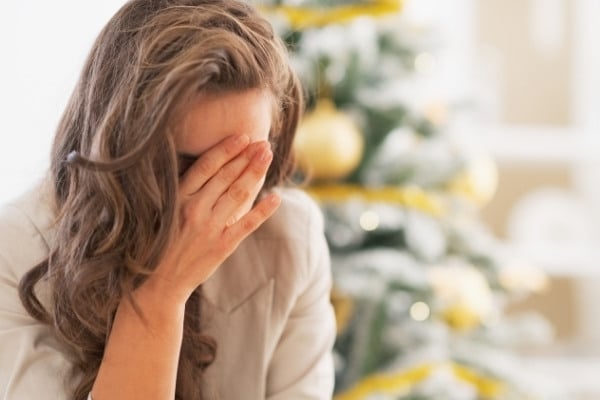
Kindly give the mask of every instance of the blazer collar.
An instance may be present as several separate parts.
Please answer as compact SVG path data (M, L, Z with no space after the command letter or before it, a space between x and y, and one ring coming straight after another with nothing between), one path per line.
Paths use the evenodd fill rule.
M235 312L238 308L270 281L265 264L265 255L261 254L258 244L253 235L245 239L231 256L225 260L210 279L203 284L203 297L216 308L227 314Z

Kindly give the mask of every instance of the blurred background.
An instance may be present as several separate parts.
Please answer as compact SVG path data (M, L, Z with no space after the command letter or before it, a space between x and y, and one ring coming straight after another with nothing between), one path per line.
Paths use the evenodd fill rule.
M292 61L307 89L309 107L296 141L301 180L307 179L306 190L321 204L326 218L326 232L332 254L335 286L332 298L338 320L338 340L336 344L337 399L600 399L600 207L600 164L595 156L600 148L600 1L592 0L375 0L370 3L350 0L295 0L257 3L292 50ZM0 47L4 50L0 67L0 202L8 201L43 177L53 133L95 35L124 1L83 2L72 0L47 1L7 2L0 17Z

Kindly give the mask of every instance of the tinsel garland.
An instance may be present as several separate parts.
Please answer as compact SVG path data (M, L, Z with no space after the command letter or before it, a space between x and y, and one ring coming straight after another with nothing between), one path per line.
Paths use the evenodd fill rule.
M294 30L301 30L313 27L322 27L328 25L348 22L358 17L367 16L372 16L377 17L399 12L402 7L402 0L376 0L367 2L354 4L346 4L330 7L291 6L285 5L262 6L261 9L266 12L284 15Z
M426 363L398 373L390 374L378 373L365 378L347 391L336 396L333 400L365 400L371 395L382 395L401 396L409 393L417 385L429 377L437 368L448 368L454 375L458 379L475 387L479 395L484 398L498 398L505 390L505 384L500 380L484 376L472 369L457 363Z
M433 193L425 191L415 186L399 187L390 186L378 188L369 188L358 185L330 184L332 185L312 186L306 189L307 192L320 202L341 202L356 198L369 202L378 202L393 203L418 210L436 217L440 217L444 215L446 211L442 201L438 196Z

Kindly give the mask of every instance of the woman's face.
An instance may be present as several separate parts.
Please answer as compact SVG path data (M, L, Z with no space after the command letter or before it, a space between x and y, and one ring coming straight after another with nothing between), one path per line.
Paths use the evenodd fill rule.
M270 91L263 89L253 89L247 91L200 97L190 108L176 129L174 137L177 153L189 156L199 157L207 150L229 136L246 134L252 142L267 140L270 131L273 111L273 99ZM264 178L256 187L249 203L238 213L238 218L250 209L264 182Z
M272 96L268 90L260 89L254 89L241 92L235 92L211 96L201 96L192 106L181 122L175 135L175 140L177 151L183 154L198 156L228 136L245 134L249 136L252 142L257 141L267 140L271 125L273 103Z

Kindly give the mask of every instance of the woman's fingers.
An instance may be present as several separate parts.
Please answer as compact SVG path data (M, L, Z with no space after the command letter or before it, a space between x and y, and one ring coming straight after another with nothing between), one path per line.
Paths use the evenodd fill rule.
M251 144L241 153L221 168L204 186L201 191L197 192L195 196L196 201L201 201L203 205L212 211L218 201L236 182L244 172L255 160L257 155L265 151L269 151L270 146L268 142L256 142Z
M239 154L248 146L250 138L246 135L228 137L220 142L202 154L202 155L189 169L184 175L180 182L180 194L184 196L193 194L199 190L227 163Z
M238 221L226 229L223 233L222 239L226 246L232 247L225 250L227 251L235 249L241 241L253 232L265 222L269 218L273 215L278 208L281 202L280 196L276 193L271 193L259 201L256 206L252 209Z
M156 270L155 274L166 276L172 282L179 282L186 292L205 282L220 266L224 260L232 254L242 241L258 228L270 217L275 213L281 201L279 195L272 193L264 198L251 210L235 224L218 233L201 235L195 234L191 237L183 238L175 244L176 253L166 256Z
M233 213L226 222L226 226L231 226L236 222L243 217L243 215L247 213L252 206L256 201L256 195L252 196L253 204L246 203L241 206L236 210ZM259 194L264 185L264 179L259 180L251 190L251 193L255 194Z
M232 181L216 202L213 208L213 215L216 219L225 221L227 227L236 222L238 213L240 213L240 208L244 213L249 210L264 181L266 174L273 157L269 144L265 143L255 153L247 166L234 181Z
M227 152L225 148L221 148L220 152L216 151L220 144L214 147L206 167L189 171L185 176L186 182L182 184L184 190L180 207L182 221L177 237L172 243L155 273L168 274L174 281L181 282L184 291L190 288L196 287L210 277L222 262L228 256L235 250L241 241L253 232L273 214L279 205L280 199L277 194L272 194L257 202L255 208L251 208L261 188L273 156L269 143L265 141L253 143L231 156L235 151ZM192 181L189 175L196 175ZM203 154L203 161L207 161Z

